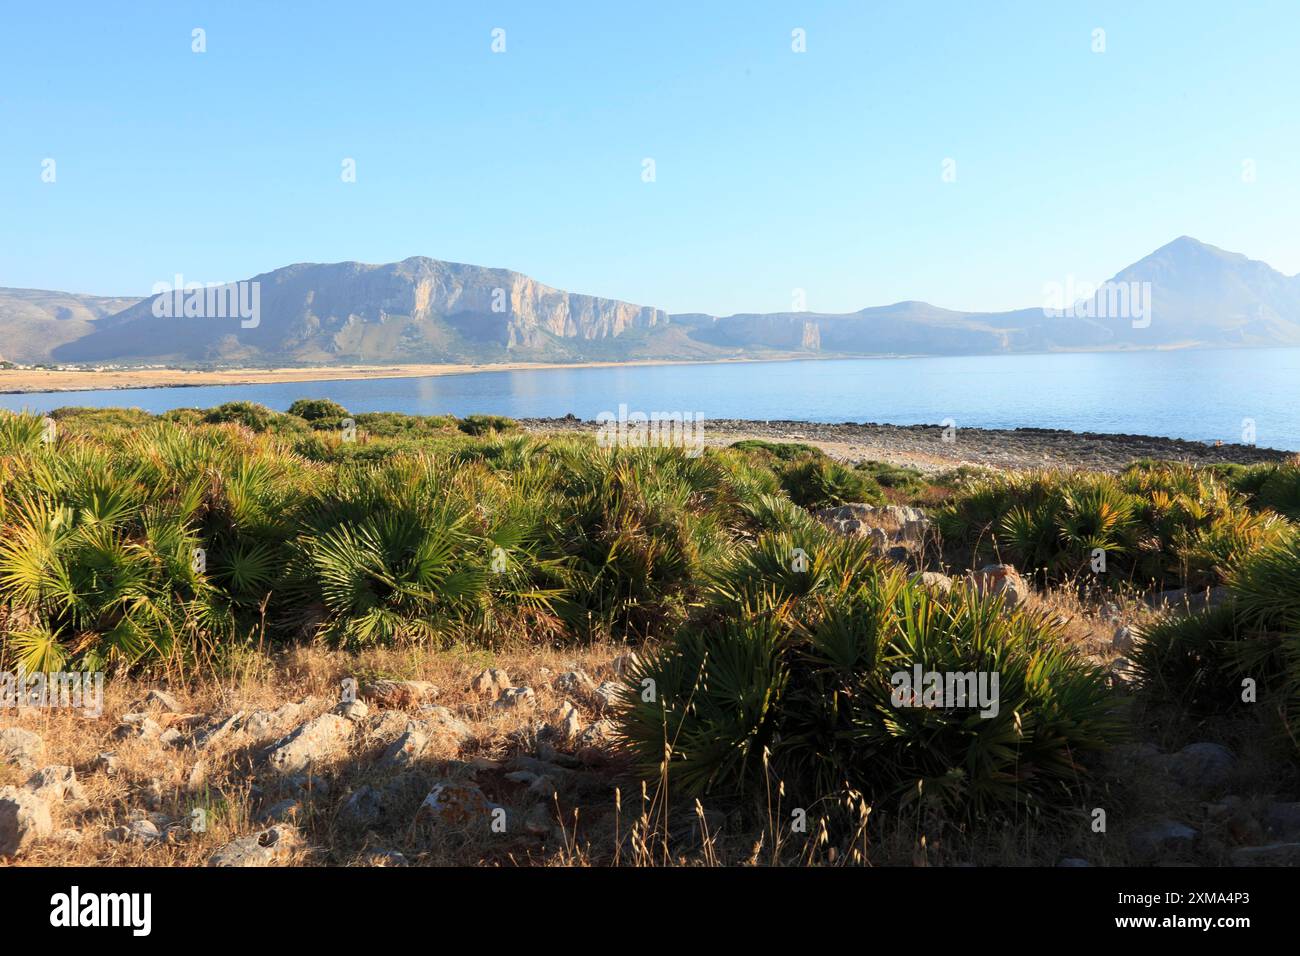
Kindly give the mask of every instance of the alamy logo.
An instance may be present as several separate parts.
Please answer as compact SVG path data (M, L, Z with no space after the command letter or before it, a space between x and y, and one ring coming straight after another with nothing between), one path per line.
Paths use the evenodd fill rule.
M1110 281L1103 283L1079 282L1072 276L1067 276L1065 283L1051 282L1045 285L1043 315L1050 318L1085 318L1130 320L1132 328L1138 329L1150 327L1152 317L1152 286L1150 282L1122 282Z
M82 709L88 716L97 717L103 713L104 676L102 672L27 672L21 671L15 672L0 672L0 710L23 707L51 709Z
M260 281L244 280L232 283L185 283L183 275L175 274L173 283L161 282L153 284L151 293L155 298L152 305L153 316L160 318L238 318L242 328L256 328L260 323Z
M679 447L685 449L689 457L697 457L702 453L704 445L703 426L705 418L702 412L629 412L627 404L620 404L617 414L607 411L599 413L596 418L598 425L596 443L600 448L623 447Z
M152 901L150 893L81 893L78 886L73 885L69 893L55 893L50 900L52 908L50 919L51 926L65 928L88 927L130 927L136 937L148 936L151 931L151 917Z
M996 718L1000 709L999 694L1000 680L998 672L975 671L963 672L925 671L919 663L910 671L899 671L891 675L891 704L898 708L956 709L963 708L979 709L982 718Z

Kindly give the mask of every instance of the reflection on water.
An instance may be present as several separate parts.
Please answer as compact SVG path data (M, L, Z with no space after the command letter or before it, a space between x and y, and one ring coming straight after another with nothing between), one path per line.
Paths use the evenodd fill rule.
M284 410L297 398L331 398L354 412L395 411L416 414L494 413L517 417L558 417L570 413L587 420L625 404L634 411L701 412L708 418L783 419L827 422L938 423L951 417L959 427L1038 427L1240 442L1248 422L1254 422L1258 445L1300 451L1300 349L1235 350L836 360L486 372L437 377L12 395L0 395L0 407L45 411L65 405L133 406L156 412L179 407L203 407L244 399Z

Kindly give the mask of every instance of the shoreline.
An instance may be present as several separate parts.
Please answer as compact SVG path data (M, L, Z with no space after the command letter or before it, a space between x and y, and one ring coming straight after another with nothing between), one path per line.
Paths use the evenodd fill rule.
M300 382L361 380L379 378L412 378L497 372L563 370L599 368L747 364L804 361L842 361L1084 354L1120 354L1196 350L1195 346L1167 345L1146 349L1067 349L1023 352L940 355L919 353L834 354L776 353L760 356L733 356L691 359L601 360L582 362L424 363L381 365L285 366L264 368L190 369L173 367L71 370L25 368L0 369L0 394L16 394L275 384Z
M0 369L0 394L17 394L206 387L398 378L434 377L492 372L534 371L641 366L702 365L748 363L792 360L783 358L726 358L710 359L599 361L576 363L517 362L486 364L455 363L289 367L207 370L161 368L155 369L88 370ZM878 356L882 358L907 356Z
M1195 441L1146 435L1095 433L1033 427L1007 429L958 428L952 441L944 441L942 425L895 425L875 423L819 423L803 421L720 419L704 422L703 440L706 447L722 447L743 439L806 443L846 462L879 461L914 468L928 475L962 466L1017 470L1056 469L1116 472L1143 458L1202 465L1282 462L1298 453L1283 450L1236 444L1208 445ZM593 421L559 418L555 419L518 419L520 426L531 432L595 432L599 426Z

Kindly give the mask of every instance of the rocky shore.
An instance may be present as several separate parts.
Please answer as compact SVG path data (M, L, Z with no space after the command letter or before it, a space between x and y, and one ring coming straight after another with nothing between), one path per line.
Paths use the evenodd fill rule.
M1247 464L1284 460L1294 453L1240 444L1209 445L1204 443L1142 435L1106 434L1032 428L1006 429L955 428L946 438L941 424L904 426L870 423L817 423L797 421L723 419L703 423L704 444L722 447L743 439L807 443L845 461L877 460L913 467L925 472L937 472L964 464L998 468L1080 468L1099 471L1119 471L1137 459L1149 458L1205 465L1223 463ZM598 424L572 417L553 419L522 419L519 424L531 432L577 431L595 433Z

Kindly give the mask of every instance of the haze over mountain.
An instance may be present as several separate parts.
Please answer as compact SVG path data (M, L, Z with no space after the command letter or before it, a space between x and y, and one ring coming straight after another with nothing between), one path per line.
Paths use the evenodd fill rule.
M1300 276L1285 276L1263 263L1182 236L1121 271L1095 296L1061 276L1060 301L1001 313L962 312L910 300L843 314L798 312L729 315L667 314L656 308L558 290L516 272L416 257L389 264L295 264L252 278L259 284L260 306L256 327L242 327L238 318L159 317L154 298L112 298L0 288L0 357L21 363L225 365L624 360L821 355L963 354L1090 349L1300 345ZM1064 315L1044 311L1053 303Z

